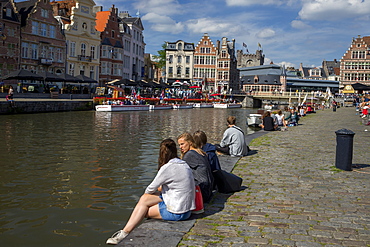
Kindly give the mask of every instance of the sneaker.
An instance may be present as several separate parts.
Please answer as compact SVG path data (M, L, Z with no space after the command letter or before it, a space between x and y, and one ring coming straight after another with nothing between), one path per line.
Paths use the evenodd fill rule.
M204 209L202 209L195 211L196 210L192 210L191 213L194 214L200 214L204 213Z
M124 230L120 230L116 232L106 241L106 244L110 244L115 245L117 244L122 240L129 234L123 231Z

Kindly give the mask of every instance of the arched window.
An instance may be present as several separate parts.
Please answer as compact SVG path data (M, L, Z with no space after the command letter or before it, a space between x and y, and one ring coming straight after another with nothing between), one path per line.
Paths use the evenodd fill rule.
M178 46L178 50L182 50L182 43L179 43Z

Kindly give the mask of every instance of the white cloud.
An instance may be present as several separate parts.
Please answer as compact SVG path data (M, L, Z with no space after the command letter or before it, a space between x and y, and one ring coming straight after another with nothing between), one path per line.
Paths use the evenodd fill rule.
M235 34L240 32L242 28L234 23L228 22L224 20L218 19L200 18L202 19L197 19L189 20L187 23L187 27L190 32L195 33L205 33L214 34L231 35L235 35Z
M283 61L279 63L276 64L282 66L283 66L284 64L285 68L292 67L296 68L295 64L294 64L290 62Z
M139 0L133 4L135 8L140 10L140 12L145 11L145 13L155 13L159 15L173 16L174 15L182 13L184 9L182 5L180 5L178 1L174 0L149 0L151 1L145 0Z
M299 13L300 18L304 20L339 20L345 18L355 18L370 15L370 1L360 0L308 0L304 2L304 3L302 8Z
M226 0L226 4L229 6L243 6L260 5L280 5L285 2L290 2L286 0L261 0Z
M257 33L256 36L258 38L262 38L262 39L274 37L275 35L275 31L270 28L266 28L262 30Z
M177 22L167 16L157 14L153 13L149 13L140 18L144 21L148 21L151 25L151 29L157 31L167 33L177 34L182 32L183 30L184 32L184 24L180 22L176 23Z
M291 22L291 26L294 28L299 29L307 29L311 28L311 26L307 24L302 21L298 20L294 20Z

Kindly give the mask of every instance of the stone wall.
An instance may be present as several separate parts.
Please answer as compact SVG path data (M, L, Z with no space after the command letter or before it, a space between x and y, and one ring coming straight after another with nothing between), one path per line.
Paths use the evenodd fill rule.
M0 102L0 114L10 114L33 113L52 112L69 111L80 111L93 110L93 102L79 101L41 101L23 102L19 102L16 101L12 102Z

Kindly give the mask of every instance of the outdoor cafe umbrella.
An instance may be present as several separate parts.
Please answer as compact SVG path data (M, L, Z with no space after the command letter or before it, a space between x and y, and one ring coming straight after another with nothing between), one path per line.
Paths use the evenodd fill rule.
M200 88L200 86L199 86L193 85L195 86L191 86L188 88Z
M63 79L64 82L82 82L82 80L75 77L66 73L65 73L58 75L58 76Z
M91 78L84 75L81 75L81 74L75 77L81 80L80 82L83 83L98 83L97 81Z
M44 81L53 82L60 82L64 81L64 79L55 74L50 73L50 72L45 71L43 72L39 72L38 75L42 76Z
M12 72L9 74L3 77L3 80L15 80L13 79L20 80L43 80L43 77L37 74L27 70L23 69L19 69L19 70Z

